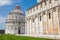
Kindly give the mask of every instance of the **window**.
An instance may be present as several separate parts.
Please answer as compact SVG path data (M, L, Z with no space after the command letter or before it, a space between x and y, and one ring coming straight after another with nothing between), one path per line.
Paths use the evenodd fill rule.
M19 23L20 25L20 20Z
M49 3L51 3L51 0L49 0Z
M28 22L28 19L27 20Z
M17 30L17 28L14 29Z
M30 17L29 20L31 19Z
M38 9L38 6L35 8Z
M45 12L43 12L43 15L45 15Z
M14 24L15 24L14 20L13 23Z
M17 18L17 17L16 16L16 18Z
M35 15L35 19L37 16L38 15Z
M49 13L49 19L51 19L51 13Z
M40 22L41 20L41 15L40 17Z
M20 20L20 17L19 18Z
M42 8L42 4L41 2L41 6Z
M34 24L34 20L33 18L33 22Z
M46 2L45 0L45 4L46 6Z

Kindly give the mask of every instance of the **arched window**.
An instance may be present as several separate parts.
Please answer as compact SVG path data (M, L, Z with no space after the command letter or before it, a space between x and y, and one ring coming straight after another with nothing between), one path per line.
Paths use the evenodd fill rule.
M41 15L40 17L40 22L41 20Z
M16 18L17 20L17 17Z
M16 30L17 30L16 26L15 29Z
M34 24L34 20L33 18L33 22Z
M51 0L49 0L49 3L51 3Z
M49 13L49 19L51 19L51 13Z
M45 12L43 12L43 15L45 15Z
M45 0L45 4L46 6L46 2Z
M19 23L20 25L20 20Z

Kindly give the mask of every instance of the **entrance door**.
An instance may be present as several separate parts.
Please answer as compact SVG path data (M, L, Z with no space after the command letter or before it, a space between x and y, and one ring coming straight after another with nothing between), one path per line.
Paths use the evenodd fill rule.
M18 34L22 33L20 31L20 27L18 27Z

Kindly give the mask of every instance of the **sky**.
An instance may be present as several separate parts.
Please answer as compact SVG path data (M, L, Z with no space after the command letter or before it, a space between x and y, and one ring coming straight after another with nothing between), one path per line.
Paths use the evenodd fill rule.
M37 1L38 0L0 0L0 30L3 29L5 29L6 25L5 27L5 21L6 17L9 13L12 9L13 10L16 5L19 5L20 9L21 10L25 13L23 14L26 14L25 11L35 5L36 5Z

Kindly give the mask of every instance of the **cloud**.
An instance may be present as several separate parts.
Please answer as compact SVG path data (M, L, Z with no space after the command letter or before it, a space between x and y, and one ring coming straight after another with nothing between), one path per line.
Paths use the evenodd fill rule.
M9 5L13 4L12 3L12 1L10 0L0 0L0 6Z

